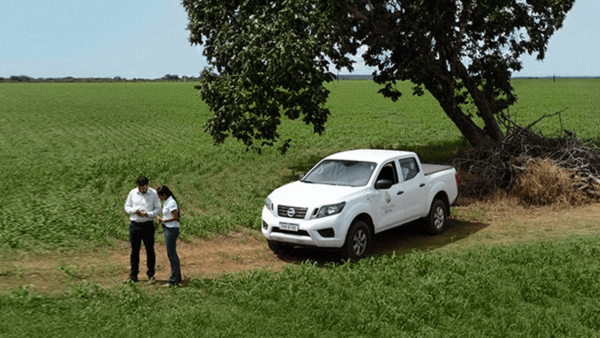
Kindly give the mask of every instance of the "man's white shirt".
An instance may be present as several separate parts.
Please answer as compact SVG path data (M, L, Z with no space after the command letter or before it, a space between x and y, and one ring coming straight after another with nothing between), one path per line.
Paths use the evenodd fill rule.
M149 187L145 194L140 193L137 187L129 192L125 205L125 210L130 216L130 220L134 222L145 222L152 221L161 211L161 203L156 191L156 190ZM139 216L134 213L135 210L140 210L148 214L147 218Z

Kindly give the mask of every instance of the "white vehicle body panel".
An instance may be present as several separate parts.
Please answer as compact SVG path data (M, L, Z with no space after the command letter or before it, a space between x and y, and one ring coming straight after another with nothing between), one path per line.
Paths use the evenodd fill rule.
M414 152L386 150L354 150L331 155L323 159L309 172L307 176L325 160L367 162L372 165L373 171L366 185L358 186L335 185L316 183L307 183L302 180L293 182L276 189L266 199L271 202L271 210L265 205L262 212L262 233L268 240L295 245L302 245L326 248L341 248L344 244L349 227L357 217L367 219L374 234L427 216L434 198L440 193L445 196L448 207L454 202L458 194L454 168L449 166L429 165L422 165ZM386 189L376 189L376 182L384 166L395 166L397 174L397 182ZM346 202L341 212L333 215L317 218L316 214L322 206L335 205L342 202ZM414 163L410 168L412 172L408 174L405 167L400 168L408 163Z

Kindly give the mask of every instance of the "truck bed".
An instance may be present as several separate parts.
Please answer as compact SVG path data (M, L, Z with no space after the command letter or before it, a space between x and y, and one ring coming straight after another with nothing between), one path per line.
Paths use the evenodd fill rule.
M423 163L421 164L423 169L424 175L430 175L434 173L450 169L454 168L451 166L447 165L431 164Z

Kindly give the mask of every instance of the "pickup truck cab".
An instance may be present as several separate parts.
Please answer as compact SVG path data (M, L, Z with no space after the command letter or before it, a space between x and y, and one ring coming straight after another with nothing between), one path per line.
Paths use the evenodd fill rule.
M362 259L370 246L374 234L420 219L426 219L425 230L432 235L443 232L449 212L450 205L456 200L458 192L458 180L454 167L431 164L422 164L415 153L406 151L368 149L347 151L331 155L323 159L299 180L276 189L267 198L262 213L262 231L272 251L279 253L294 246L306 246L340 251L342 258Z

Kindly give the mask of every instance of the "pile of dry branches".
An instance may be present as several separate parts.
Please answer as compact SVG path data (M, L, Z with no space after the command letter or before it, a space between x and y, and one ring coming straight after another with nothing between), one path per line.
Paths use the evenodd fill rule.
M507 129L506 140L498 147L480 147L469 149L454 159L452 163L457 169L461 178L460 192L463 197L480 198L502 189L512 195L516 195L528 204L544 205L562 202L577 204L587 199L600 199L600 151L592 144L585 144L572 133L562 128L558 137L548 137L533 131L531 127L546 117L559 116L561 112L549 115L545 115L526 127L522 127L513 122L507 114L501 114L499 121Z

